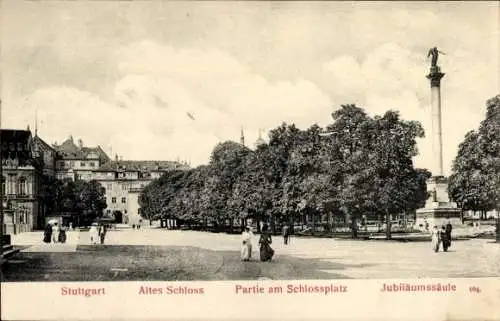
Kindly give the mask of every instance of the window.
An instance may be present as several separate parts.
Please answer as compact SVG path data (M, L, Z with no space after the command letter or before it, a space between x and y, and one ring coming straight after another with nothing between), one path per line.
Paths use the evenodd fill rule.
M89 165L90 167L94 167L95 165L95 163L94 162L90 162Z
M1 184L2 191L1 191L4 196L6 193L6 180L4 176L2 176L2 186Z
M128 188L129 187L125 184L122 185L122 190L127 190Z
M80 166L83 167L85 167L86 163L85 165L85 162L80 162Z
M122 197L121 201L122 203L126 203L126 197Z
M107 212L105 213L110 214L111 211L109 209L105 211Z
M116 203L116 197L112 197L112 203Z
M107 184L107 189L110 190L112 189L112 184L110 183Z
M26 178L22 177L18 179L18 195L23 196L25 196L27 193L27 187Z

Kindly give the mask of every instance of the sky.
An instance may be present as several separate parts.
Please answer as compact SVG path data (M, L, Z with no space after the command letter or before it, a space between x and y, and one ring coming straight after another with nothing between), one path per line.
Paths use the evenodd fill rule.
M125 159L184 160L196 165L208 162L211 150L220 141L239 140L242 127L249 146L253 145L261 130L265 140L269 130L284 122L293 123L303 130L315 123L323 126L332 122L331 113L344 104L355 103L372 115L381 115L389 109L398 110L404 119L421 121L427 137L418 141L420 154L415 159L416 167L429 168L432 162L430 86L426 76L431 62L426 58L429 47L437 46L446 55L440 55L438 63L445 74L441 84L445 175L449 173L458 145L469 130L476 129L484 117L486 100L499 94L499 10L496 2L410 2L179 2L145 1L6 1L1 6L1 124L2 128L34 128L37 119L38 134L50 144L63 142L70 135L90 146L101 145L113 158L116 153Z

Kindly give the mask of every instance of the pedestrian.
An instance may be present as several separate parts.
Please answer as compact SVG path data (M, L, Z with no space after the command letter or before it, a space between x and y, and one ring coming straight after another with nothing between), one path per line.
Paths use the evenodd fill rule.
M100 244L104 244L105 238L107 231L106 225L102 224L101 223L99 230Z
M52 239L53 243L57 243L58 242L59 230L60 230L57 222L56 221L52 227Z
M448 233L446 232L446 228L443 224L440 234L443 245L443 249L446 253L447 252L450 242L450 241L448 237Z
M431 234L431 243L432 249L436 252L440 251L439 250L440 242L440 237L439 235L440 233L437 227L438 226L434 226L432 231Z
M448 220L446 226L446 232L448 243L448 247L452 246L451 245L452 235L451 237L452 229L452 225L450 221L451 220Z
M45 229L44 232L44 236L43 241L46 243L50 243L51 241L52 232L52 228L51 224L47 224Z
M90 244L97 244L98 236L97 223L92 223L92 224L89 231L90 240Z
M285 224L283 227L283 231L284 243L286 245L288 244L289 234L290 236L290 231L289 226Z
M61 243L65 243L66 241L66 228L63 226L61 226L58 236L58 241Z
M270 261L272 258L274 254L274 250L271 248L270 244L272 243L272 239L270 233L269 233L267 224L262 225L262 229L259 241L260 249L260 260L263 261Z
M251 259L252 249L252 242L251 244L252 234L250 226L246 226L242 234L241 256L242 261L248 261Z

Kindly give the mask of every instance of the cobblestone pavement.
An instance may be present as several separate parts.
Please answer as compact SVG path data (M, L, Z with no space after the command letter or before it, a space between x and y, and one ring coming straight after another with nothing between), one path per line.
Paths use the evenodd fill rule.
M280 256L289 256L306 259L318 259L330 263L341 263L345 270L323 270L324 272L341 273L347 278L406 278L447 277L481 277L500 276L500 245L492 240L478 239L463 241L454 241L449 251L436 253L431 250L430 242L400 242L299 238L292 237L289 245L285 246L282 237L275 236L272 245L276 252L275 260L280 260ZM173 231L161 229L121 229L109 231L106 238L106 245L139 245L192 246L217 251L239 251L240 235L187 231ZM90 242L88 232L70 232L67 245L55 244L41 244L41 232L19 234L13 238L13 245L34 245L23 251L62 251L65 246L73 252L76 243L87 246ZM258 254L257 250L258 234L253 238L254 250L254 258Z

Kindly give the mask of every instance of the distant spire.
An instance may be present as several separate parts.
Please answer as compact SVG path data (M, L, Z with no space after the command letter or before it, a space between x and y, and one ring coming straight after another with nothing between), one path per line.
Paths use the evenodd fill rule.
M36 107L35 112L35 136L37 136L38 124L37 109Z
M245 139L244 134L243 127L241 127L241 132L240 143L243 145L245 145Z
M30 129L30 125L28 123L27 127L27 131L32 131Z

